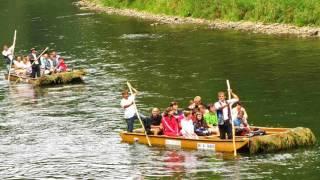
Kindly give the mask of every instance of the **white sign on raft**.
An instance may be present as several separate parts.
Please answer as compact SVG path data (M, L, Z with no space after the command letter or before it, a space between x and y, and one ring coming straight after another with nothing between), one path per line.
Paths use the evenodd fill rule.
M215 151L215 144L201 143L197 143L197 149L202 150L210 150Z
M165 141L165 145L168 146L177 146L181 147L181 141L177 140L173 140L167 139Z

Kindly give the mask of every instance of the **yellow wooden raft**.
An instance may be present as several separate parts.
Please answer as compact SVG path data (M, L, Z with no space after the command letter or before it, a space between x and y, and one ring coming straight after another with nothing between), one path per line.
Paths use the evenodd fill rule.
M252 154L257 153L275 152L276 151L294 148L302 146L312 145L316 143L316 139L314 135L310 129L301 127L295 128L274 128L258 127L261 129L266 131L266 135L250 137L244 136L237 136L235 141L236 143L236 150L243 152L248 152ZM152 146L175 147L186 149L190 149L209 150L219 152L233 152L233 147L232 140L222 140L216 135L199 137L199 139L188 139L181 137L172 137L161 135L149 135ZM143 144L148 144L144 133L129 133L124 131L120 133L120 135L123 142L132 143L136 142Z

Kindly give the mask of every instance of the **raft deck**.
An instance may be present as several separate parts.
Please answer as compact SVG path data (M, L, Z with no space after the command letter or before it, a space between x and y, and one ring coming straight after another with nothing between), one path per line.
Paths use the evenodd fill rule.
M85 74L85 71L83 70L72 70L74 71L67 72L63 72L57 73L50 75L45 75L39 78L33 78L26 76L21 76L14 74L10 74L10 81L13 81L17 83L26 83L31 84L35 86L46 86L64 84L82 83L84 82L83 78ZM5 79L8 80L8 74L5 74Z
M246 136L236 136L235 141L237 151L245 152L249 152L251 154L260 153L273 152L281 150L294 148L302 146L312 145L316 143L316 139L314 135L310 129L301 127L295 128L273 128L259 127L259 129L266 131L266 135L250 137ZM148 135L150 142L152 146L171 147L176 147L184 149L188 149L209 150L219 152L226 152L230 153L233 152L233 144L232 140L224 140L220 139L217 135L207 136L199 136L199 139L189 139L181 137L173 137L162 135ZM131 133L124 131L120 133L120 135L123 142L131 143L135 143L148 144L146 137L144 133Z

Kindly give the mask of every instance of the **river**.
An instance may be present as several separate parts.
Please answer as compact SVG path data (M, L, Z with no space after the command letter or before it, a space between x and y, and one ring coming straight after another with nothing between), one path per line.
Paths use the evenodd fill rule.
M206 103L214 102L218 91L226 89L225 79L230 79L232 90L239 95L248 112L250 124L262 126L279 127L294 127L301 126L311 128L319 140L320 136L320 112L316 104L320 99L320 45L319 40L272 36L228 31L214 31L203 27L187 25L172 25L150 26L150 22L132 18L102 14L80 9L73 5L73 0L0 0L0 44L11 43L14 29L18 30L16 50L17 55L25 55L32 46L40 50L48 46L66 58L66 62L73 68L85 68L88 72L84 84L42 88L34 88L25 84L8 84L3 77L5 70L1 60L0 86L0 179L47 179L51 178L70 179L138 179L142 178L151 179L165 178L200 179L318 179L320 174L320 146L266 154L255 155L241 154L235 160L230 154L151 147L137 144L129 145L120 141L119 132L126 127L120 107L121 91L129 80L141 92L137 99L138 108L147 115L151 107L166 108L170 101L177 100L183 108L195 96L199 94Z

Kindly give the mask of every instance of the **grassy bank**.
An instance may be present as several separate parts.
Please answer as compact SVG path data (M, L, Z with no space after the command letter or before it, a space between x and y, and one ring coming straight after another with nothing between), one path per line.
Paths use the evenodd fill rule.
M270 23L281 23L292 24L300 26L304 26L311 25L320 26L320 4L319 0L88 0L90 1L97 2L105 6L117 8L126 8L140 10L158 14L159 13L169 15L176 15L186 17L202 18L211 20L218 19L229 21L238 21L242 20L251 21L256 21Z

